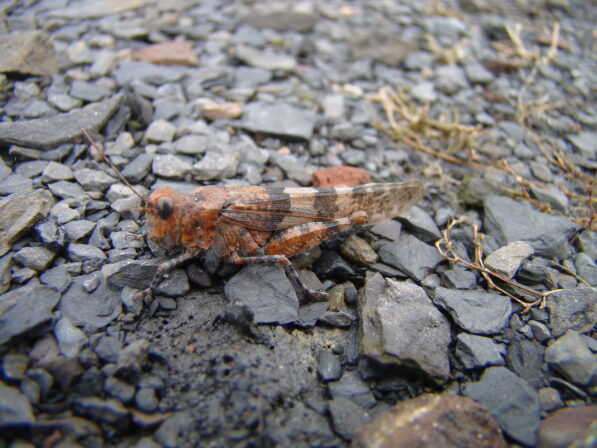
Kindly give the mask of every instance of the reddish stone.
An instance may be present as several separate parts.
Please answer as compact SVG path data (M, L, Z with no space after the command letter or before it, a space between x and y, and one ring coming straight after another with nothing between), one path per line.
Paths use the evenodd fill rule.
M351 444L351 448L389 448L398 447L421 448L432 447L453 448L504 448L508 446L502 436L497 423L484 407L467 397L453 396L446 394L425 394L416 398L399 403L390 409L377 415L368 423L356 432Z
M597 421L597 405L581 406L570 408L564 408L552 413L546 418L542 420L538 435L538 448L565 448L584 435L594 421Z
M228 102L230 103L214 104L204 105L201 109L203 116L207 119L211 121L221 119L235 119L241 116L242 112L242 107L240 103L234 102Z
M161 65L176 65L197 66L199 61L197 56L194 51L192 45L188 42L180 40L176 40L150 45L134 53L132 58Z
M316 187L354 186L356 185L370 183L372 179L366 170L359 168L344 166L340 166L338 167L331 167L314 171L312 175L312 184Z

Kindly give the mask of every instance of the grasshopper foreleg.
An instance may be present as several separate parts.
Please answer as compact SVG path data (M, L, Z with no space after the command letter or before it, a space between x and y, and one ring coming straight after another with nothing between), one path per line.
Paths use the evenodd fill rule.
M146 289L141 291L134 296L134 299L149 297L151 297L163 279L165 275L178 266L193 258L199 254L201 248L191 247L178 256L159 265L148 289Z

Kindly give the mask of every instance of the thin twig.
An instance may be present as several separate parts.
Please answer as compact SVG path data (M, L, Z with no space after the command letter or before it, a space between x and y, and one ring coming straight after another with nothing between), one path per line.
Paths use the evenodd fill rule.
M513 281L506 277L487 268L482 261L482 250L481 243L482 237L476 224L473 225L474 245L475 260L472 262L466 260L456 254L449 236L450 232L453 227L466 221L466 218L462 217L455 220L451 220L446 227L441 231L442 237L436 241L435 246L443 258L451 262L462 264L481 273L490 288L500 292L523 306L525 312L532 307L537 305L542 309L545 305L545 299L550 292L539 292ZM514 288L522 291L539 298L532 302L528 302L521 298L507 291L495 283L494 278Z
M579 281L589 287L593 286L590 284L585 280L573 271L565 266L553 260L550 263L555 267L556 267L562 270L568 274L572 276Z

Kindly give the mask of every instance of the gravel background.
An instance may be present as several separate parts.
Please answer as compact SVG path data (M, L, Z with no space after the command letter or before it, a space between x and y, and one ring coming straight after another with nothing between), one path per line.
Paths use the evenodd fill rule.
M597 145L595 5L581 0L456 1L248 2L129 0L119 2L44 0L0 4L0 415L0 446L265 446L568 446L594 446L597 435L596 385L597 257L594 198ZM185 193L201 185L309 186L322 168L345 166L367 170L374 182L421 181L427 190L422 201L402 216L351 235L340 235L292 260L309 286L328 289L329 302L309 302L297 296L281 268L262 265L238 267L208 257L179 266L157 289L155 301L133 300L134 293L148 286L158 265L171 255L148 240L140 202L82 137L82 128L90 131L141 196L166 185ZM484 267L500 276L494 289L480 272Z

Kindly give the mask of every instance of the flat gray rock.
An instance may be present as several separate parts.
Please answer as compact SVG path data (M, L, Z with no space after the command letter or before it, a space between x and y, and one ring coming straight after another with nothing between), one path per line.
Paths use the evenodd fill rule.
M486 267L510 279L514 276L523 262L533 254L533 249L528 243L521 241L515 241L504 246L496 250L486 257L484 263Z
M506 364L509 369L514 372L526 381L531 386L537 388L544 386L546 382L546 376L543 369L545 354L545 347L533 341L525 339L516 339L510 343L506 357Z
M72 283L63 295L62 299L59 306L59 310L70 319L73 325L81 328L88 333L93 332L109 323L117 317L121 311L120 295L117 289L108 287L105 280L95 272L94 274L85 275L74 278ZM98 276L99 284L92 292L87 292L85 288L86 282Z
M543 204L548 203L554 211L559 212L565 215L568 214L569 199L557 186L550 185L545 188L541 188L535 185L531 184L530 189L532 196L537 199L539 203Z
M540 421L540 415L538 395L523 379L504 367L491 367L486 370L478 382L465 384L463 390L463 394L484 405L492 416L496 418L500 427L509 437L526 446L534 446L536 442L536 437Z
M230 178L236 175L239 164L239 155L233 149L222 146L216 146L208 151L199 162L192 165L192 172L193 178L197 181L205 181L224 178Z
M588 283L592 285L597 285L597 265L594 260L588 254L584 253L578 253L575 258L575 264L578 275L582 278Z
M17 193L21 193L33 190L33 183L30 179L19 174L12 174L0 182L0 195L4 195Z
M457 336L456 355L463 364L466 369L471 369L494 365L504 365L504 360L497 345L491 338L465 333L461 333Z
M53 251L45 247L41 246L39 247L24 247L15 254L14 259L19 263L24 266L38 271L42 271L46 269L54 259L56 255Z
M239 126L250 131L283 136L308 140L312 136L317 116L313 111L305 109L300 109L285 103L274 103L276 104L258 103L245 104L243 118Z
M429 245L410 234L402 232L397 241L384 244L379 248L379 253L381 261L391 266L395 267L417 281L420 281L432 272L435 267L442 261L442 257L434 246Z
M318 320L325 314L329 307L329 304L326 302L315 302L306 304L300 307L298 312L299 320L295 323L303 328L307 328L315 326Z
M115 14L121 12L133 10L142 7L150 2L147 0L125 1L121 3L104 2L90 3L85 0L76 0L68 4L68 7L57 7L48 9L45 13L48 17L56 17L66 19L86 19L97 18ZM59 2L58 4L63 4Z
M547 300L547 307L550 313L549 327L554 337L559 337L565 334L569 330L573 330L582 333L592 330L597 322L597 289L592 288L564 289L550 294Z
M79 202L83 202L89 200L89 196L83 189L80 185L74 182L64 181L58 181L48 185L48 187L53 194L63 199L72 200Z
M125 166L121 173L129 182L134 183L140 182L149 172L151 168L154 156L153 154L141 153Z
M362 380L362 379L357 371L347 371L342 374L341 378L337 381L330 382L327 386L332 398L336 398L343 397L348 398L360 406L366 408L370 408L374 406L377 401L366 382Z
M443 65L437 68L435 82L437 89L449 95L453 94L468 87L468 81L462 68L455 65Z
M270 51L263 51L247 46L242 45L237 47L236 56L238 58L247 64L255 67L270 70L278 70L291 71L295 70L297 63L295 58L291 56L279 53L275 53Z
M371 233L391 241L396 241L399 237L401 233L402 225L400 222L393 219L389 219L376 224L368 229Z
M349 399L345 397L338 397L330 401L329 408L335 432L345 439L350 440L355 432L371 419L370 415L366 410Z
M507 197L491 195L484 201L485 219L485 224L488 234L496 238L501 245L516 241L524 241L532 246L536 254L548 257L564 258L569 251L568 241L578 229L577 225L568 219L563 217L538 211L525 204L516 201Z
M159 119L152 122L148 127L145 133L145 137L148 141L161 143L162 142L168 142L172 141L176 132L176 126L169 122L163 119Z
M10 248L12 244L22 235L32 227L41 219L47 215L54 202L52 194L45 190L37 190L32 193L15 193L0 200L0 256L4 255Z
M56 323L54 327L54 334L60 349L61 354L68 358L75 358L87 343L88 339L84 332L72 324L72 323L68 317L61 317Z
M60 294L53 289L46 286L33 286L27 285L22 287L0 295L0 346L10 341L14 338L24 334L35 329L49 321L52 317L52 312L60 299Z
M405 226L411 233L427 243L432 244L436 241L441 238L441 232L430 215L424 210L416 206L414 206L401 214L398 218L399 221L403 222Z
M179 139L174 142L174 148L177 153L194 156L193 155L201 154L205 153L210 143L209 138L205 136L193 135L185 135Z
M419 369L440 382L444 381L449 377L450 371L448 356L448 349L451 339L449 322L433 304L422 288L416 285L383 278L379 273L367 277L366 283L359 301L360 349L361 353L384 363L393 363Z
M112 71L112 75L120 86L130 85L134 81L144 81L153 84L159 85L170 82L175 82L179 81L188 74L192 73L192 69L186 67L176 66L170 66L158 65L142 61L120 61L117 68Z
M95 102L104 99L110 95L110 90L87 82L81 81L73 81L70 91L70 95L75 98L85 101L90 102Z
M351 52L354 59L370 58L374 61L378 61L391 67L397 66L401 62L411 53L417 48L414 44L405 40L399 34L388 33L374 27L366 31L354 33L350 43L351 45Z
M456 323L460 327L468 332L476 334L486 335L499 333L507 325L512 309L510 298L494 293L477 290L454 290L440 287L435 289L433 296L433 302L449 313Z
M589 385L592 379L597 373L597 362L594 355L585 344L579 333L570 329L566 334L558 339L546 349L545 356L545 360L551 368L562 374L567 379L578 385L585 386Z
M476 287L477 273L459 264L455 264L450 268L442 273L446 286L453 289L472 289Z
M11 280L12 272L12 258L11 254L4 256L0 257L0 294L4 293L9 289ZM313 326L315 323L313 321Z
M342 369L341 362L339 356L334 354L330 351L325 349L321 349L319 353L317 372L318 372L319 376L323 382L334 381L340 377L342 373Z
M157 155L153 158L152 165L152 169L153 173L163 178L178 179L182 179L191 169L191 165L186 161L172 154L167 154L165 155Z
M586 131L575 135L569 135L567 138L574 146L576 150L584 156L590 159L594 159L597 153L595 146L595 142L597 139L597 133L595 132Z
M58 70L58 66L54 47L48 34L42 31L28 31L20 30L13 33L0 35L0 54L2 54L2 58L0 58L0 73L7 73L14 72L26 75L49 76L56 74Z
M44 284L60 292L64 292L69 285L72 279L68 272L62 266L58 266L45 271L44 273L40 275L40 281Z
M91 233L97 223L87 220L74 220L65 224L63 227L70 242L77 242L87 237Z
M310 32L318 20L317 16L313 14L305 12L284 10L263 13L253 12L242 18L242 22L253 27L258 28L272 29L278 31L286 32L290 31L303 32Z
M95 170L87 168L83 168L74 171L74 176L77 182L82 186L84 190L99 191L103 191L105 190L118 181L113 177L100 170Z
M252 314L255 323L274 323L287 324L299 319L298 313L299 301L292 285L286 276L282 266L260 265L247 265L227 282L225 286L225 295L231 303L247 307Z
M67 113L59 114L46 118L41 118L5 123L0 123L0 145L16 145L41 149L50 149L64 143L74 141L82 137L82 129L97 130L103 126L121 104L123 97L122 93L98 103L92 103L80 109L75 109Z
M161 283L155 291L156 294L160 294L169 297L178 297L182 296L190 291L190 287L188 277L184 269L176 269L171 272L168 275Z
M102 269L102 273L112 287L119 288L128 287L138 289L144 289L149 287L158 267L160 260L154 259L146 260L126 260L106 265Z
M27 397L23 394L15 387L8 386L4 382L0 381L0 428L6 428L15 426L28 425L34 423L34 417L31 406Z
M70 260L76 262L82 262L87 265L96 269L100 267L106 261L107 257L101 249L87 244L70 243L67 248L67 253Z

